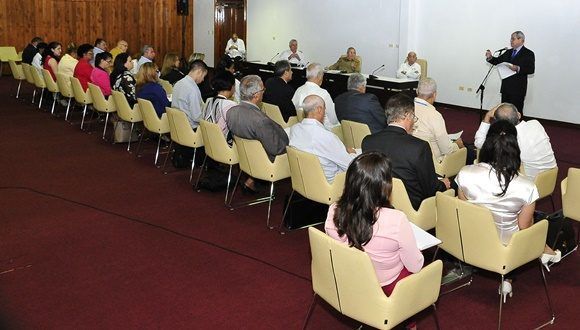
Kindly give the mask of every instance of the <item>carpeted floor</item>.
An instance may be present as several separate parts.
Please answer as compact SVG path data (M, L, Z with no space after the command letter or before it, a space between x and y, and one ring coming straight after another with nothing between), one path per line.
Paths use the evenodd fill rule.
M165 175L153 165L153 142L148 142L142 158L126 153L126 144L111 144L101 139L98 131L88 134L79 130L79 110L74 111L73 126L30 104L31 88L24 83L20 99L14 99L16 84L10 77L0 77L0 119L3 124L0 137L0 328L32 328L76 329L81 328L204 328L297 329L301 327L312 297L309 249L306 230L301 230L282 235L265 227L266 205L230 210L223 207L223 193L194 192L188 184L188 171L178 171ZM480 271L471 286L439 298L438 315L443 329L494 328L497 321L498 276ZM504 307L504 328L532 328L549 318L537 265L530 265L515 274L514 295ZM554 329L575 329L580 323L577 311L580 262L577 252L549 272L548 279L557 317ZM554 144L562 178L569 166L580 166L576 147L569 142L580 136L580 130L568 127L546 126ZM323 302L315 308L309 324L309 329L346 329L358 327L357 323L339 315ZM477 128L479 118L474 113L442 108L450 132L464 128L464 139L469 142ZM282 183L272 212L273 222L277 224L282 214L281 201L290 188L289 180ZM417 316L420 328L435 328L430 310ZM549 201L541 201L538 208L552 209ZM554 200L560 205L559 186Z

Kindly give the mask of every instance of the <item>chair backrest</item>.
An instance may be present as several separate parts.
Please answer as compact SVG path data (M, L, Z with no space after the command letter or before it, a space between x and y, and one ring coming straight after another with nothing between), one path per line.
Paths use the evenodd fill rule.
M365 124L347 120L342 120L341 122L344 141L346 147L355 148L361 148L362 141L366 136L371 134L369 127Z
M166 113L163 114L161 118L159 118L152 103L148 100L138 98L139 110L140 110L144 125L146 129L154 133L161 134L169 133L170 131L169 124Z
M93 105L94 109L100 112L112 112L116 111L116 109L113 98L106 99L101 90L99 86L89 82L87 86L93 101Z
M133 123L142 121L142 117L137 104L132 110L125 96L122 92L116 91L112 91L112 96L114 101L117 108L117 113L122 120Z
M34 78L32 74L31 70L34 69L31 65L26 63L22 63L21 65L22 65L23 72L25 76L27 82L33 85L35 84Z
M230 148L218 124L212 123L201 119L200 124L200 128L204 143L205 143L205 151L206 155L215 161L221 163L234 165L238 163L238 156L235 142Z
M291 174L292 188L301 195L316 202L329 205L338 200L342 194L344 188L345 174L338 174L335 178L332 185L328 183L319 161L318 157L313 154L299 150L293 147L286 147Z
M46 84L44 79L40 71L33 67L30 70L34 79L34 83L36 87L44 89L45 87L46 89Z
M553 193L555 188L558 174L558 167L556 167L539 173L534 180L534 182L538 190L540 199L550 195Z
M14 46L3 46L1 47L0 48L0 60L3 62L7 62L10 60L16 61L20 61L21 59L18 55Z
M446 195L437 191L436 198L437 219L436 226L436 237L443 242L438 246L461 261L465 261L463 248L463 244L461 236L458 209L458 199L452 196Z
M254 178L265 180L271 182L284 178L290 177L290 171L288 161L287 154L280 155L276 156L274 163L271 162L267 154L260 141L256 140L250 140L234 136L237 148L240 169Z
M436 221L436 212L433 207L435 203L429 203L423 202L426 206L421 205L420 211L426 214L424 216L420 216L419 211L415 210L412 205L405 186L401 180L397 178L393 178L393 186L390 198L393 206L398 210L402 211L409 219L412 222L424 230L429 230L435 227ZM430 207L433 208L432 210L427 210L426 207Z
M169 123L170 131L170 135L172 140L180 145L189 147L196 148L200 147L204 145L202 135L200 130L194 131L185 113L181 110L169 107L166 107L167 119Z
M344 138L343 134L342 125L341 126L340 124L333 127L332 126L331 132L334 133L344 144Z
M423 59L417 59L416 61L419 65L421 68L421 74L420 79L422 79L428 77L427 71L428 67L427 60Z
M91 95L89 89L85 92L78 78L74 77L71 76L70 79L75 101L84 105L92 104L92 100Z
M562 203L563 213L565 217L578 221L580 221L580 168L569 168L567 178L562 181Z
M304 120L304 110L301 108L297 108L296 111L296 120L297 118L298 122L301 122L303 118Z
M173 90L173 86L169 83L169 81L162 79L157 80L164 90L165 90L166 94L171 95Z
M71 84L70 77L70 76L60 73L55 74L57 78L56 82L58 86L60 93L64 96L70 98L74 97L74 95Z
M13 77L17 80L25 80L26 78L24 74L22 66L18 64L13 60L9 60L9 63Z
M312 283L313 291L337 310L342 312L335 281L332 262L332 253L331 246L333 242L332 238L314 227L309 227L308 229L311 252L312 257L311 268Z
M275 122L279 124L282 128L286 128L291 126L297 123L297 117L290 117L288 121L289 122L284 121L283 117L279 108L277 105L269 104L271 103L262 102L262 109L267 116Z
M42 69L42 73L46 86L46 87L49 91L53 93L57 93L59 92L59 88L56 82L52 77L49 71L45 69Z
M444 156L440 163L435 157L433 157L435 172L441 176L449 177L453 177L457 175L461 169L466 165L467 153L467 148L461 148L453 152Z

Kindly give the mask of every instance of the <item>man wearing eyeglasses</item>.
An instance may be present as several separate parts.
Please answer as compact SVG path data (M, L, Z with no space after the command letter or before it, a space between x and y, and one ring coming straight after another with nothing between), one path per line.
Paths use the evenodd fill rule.
M413 208L417 210L424 199L434 196L437 191L444 191L450 188L450 182L448 178L437 179L429 143L411 135L414 125L417 121L414 111L414 102L409 96L399 93L391 97L387 102L385 111L388 123L388 127L377 133L365 137L362 142L362 152L373 151L382 152L390 158L392 165L393 176L402 180L409 196Z

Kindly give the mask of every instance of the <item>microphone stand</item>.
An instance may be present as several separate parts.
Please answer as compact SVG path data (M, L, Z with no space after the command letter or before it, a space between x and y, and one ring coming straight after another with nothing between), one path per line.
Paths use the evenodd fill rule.
M491 72L495 65L490 65L490 67L476 92L476 94L480 92L480 115L479 122L481 122L483 118L483 103L485 87L485 84Z

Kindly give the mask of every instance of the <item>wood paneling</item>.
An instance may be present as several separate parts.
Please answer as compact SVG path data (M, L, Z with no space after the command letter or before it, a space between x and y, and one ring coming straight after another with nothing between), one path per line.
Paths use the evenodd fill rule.
M237 33L238 37L246 42L246 47L247 49L246 28L246 0L217 0L214 5L214 62L216 66L224 55L226 44L234 32Z
M27 45L31 38L38 35L44 38L45 42L58 41L64 46L73 41L78 45L85 43L93 44L96 38L103 38L108 41L109 48L113 48L120 38L128 41L130 54L137 53L144 44L153 45L157 51L156 63L161 66L163 57L166 52L181 52L182 17L177 15L176 0L0 0L0 46L15 46L19 52ZM190 0L189 16L186 17L185 53L187 57L193 50L193 0Z

